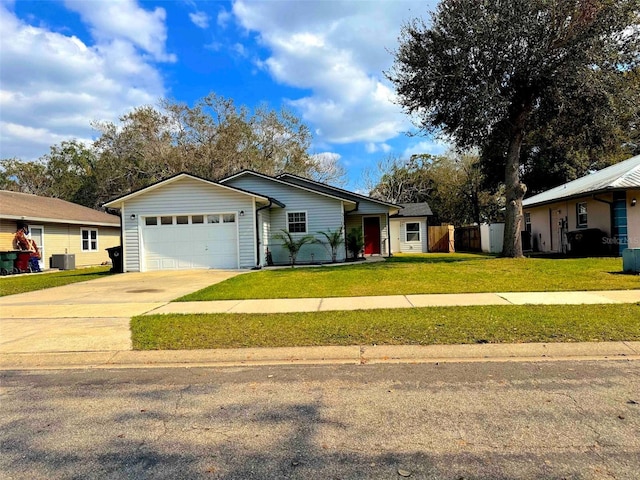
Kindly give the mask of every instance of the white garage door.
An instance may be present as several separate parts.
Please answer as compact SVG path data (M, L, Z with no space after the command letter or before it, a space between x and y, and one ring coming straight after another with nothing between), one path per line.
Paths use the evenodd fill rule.
M197 268L239 268L238 253L237 227L235 214L231 213L172 216L150 216L143 219L142 233L144 264L144 270L190 269Z

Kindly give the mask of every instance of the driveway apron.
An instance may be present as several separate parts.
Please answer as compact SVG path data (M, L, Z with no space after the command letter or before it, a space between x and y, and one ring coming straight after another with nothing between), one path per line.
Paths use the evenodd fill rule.
M111 351L131 349L129 326L130 317L154 310L176 298L243 273L242 271L204 270L189 270L118 274L99 279L29 293L0 297L0 353L66 352L75 351Z

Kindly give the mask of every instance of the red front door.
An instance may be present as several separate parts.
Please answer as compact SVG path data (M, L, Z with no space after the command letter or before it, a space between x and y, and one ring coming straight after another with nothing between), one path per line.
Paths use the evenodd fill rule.
M364 252L366 255L377 254L381 254L380 243L380 221L379 217L365 217L364 219Z

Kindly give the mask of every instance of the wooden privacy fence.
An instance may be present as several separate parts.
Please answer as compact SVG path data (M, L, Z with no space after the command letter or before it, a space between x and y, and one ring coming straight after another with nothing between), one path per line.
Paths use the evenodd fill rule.
M440 226L428 226L428 252L440 252L447 253L455 251L454 242L454 227L451 225L444 225Z
M481 239L480 226L469 226L467 227L460 227L455 229L455 246L457 251L477 252L481 252Z

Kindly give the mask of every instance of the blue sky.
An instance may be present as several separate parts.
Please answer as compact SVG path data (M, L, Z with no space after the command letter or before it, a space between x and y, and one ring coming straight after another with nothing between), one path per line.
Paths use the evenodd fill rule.
M405 136L412 124L393 102L394 91L382 73L392 65L392 55L402 23L418 16L426 18L435 1L392 0L360 1L277 0L273 1L156 1L110 0L24 1L0 0L0 157L36 158L48 152L49 146L73 137L88 142L96 136L90 122L103 120L116 121L118 117L139 105L157 105L159 98L166 97L191 104L211 91L252 108L265 101L272 109L289 108L302 118L314 134L312 154L335 155L347 170L350 188L362 188L362 170L389 155L407 157L413 153L442 153L446 145L431 138Z

